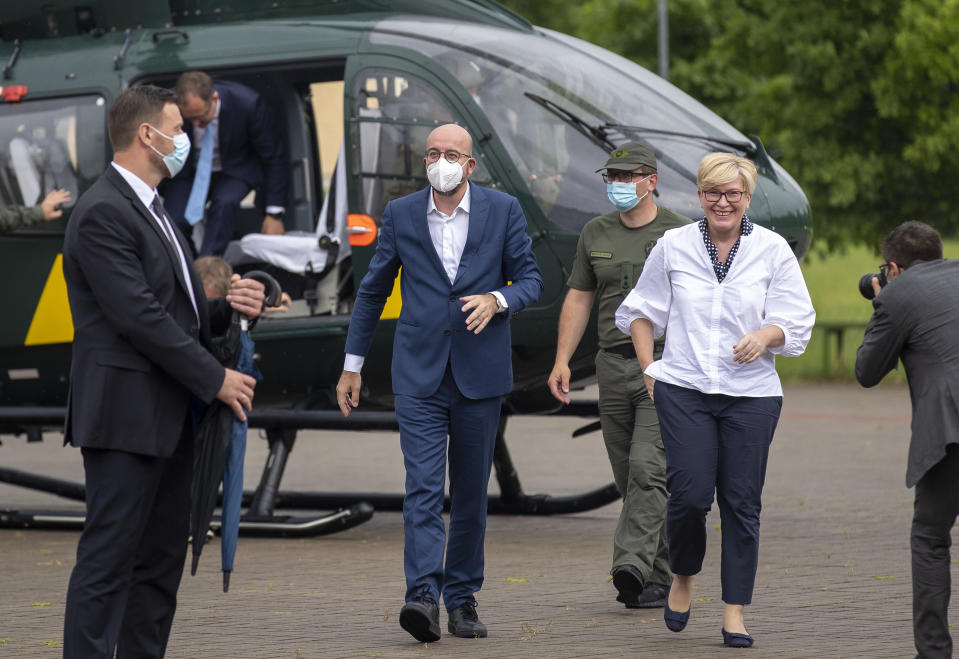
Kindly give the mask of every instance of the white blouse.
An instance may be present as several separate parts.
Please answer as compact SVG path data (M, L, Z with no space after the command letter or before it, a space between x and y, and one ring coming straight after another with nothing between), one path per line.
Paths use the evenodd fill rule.
M810 338L815 319L815 312L797 260L785 240L774 232L755 224L750 234L741 236L739 249L723 282L718 283L697 222L665 232L648 257L639 280L615 314L617 328L628 335L630 324L639 317L652 322L655 338L666 334L663 357L648 366L646 373L654 379L711 394L758 397L782 395L782 388L775 366L775 353L790 357L802 354ZM744 335L771 325L781 328L786 339L784 345L768 349L752 363L740 364L733 359L733 347Z

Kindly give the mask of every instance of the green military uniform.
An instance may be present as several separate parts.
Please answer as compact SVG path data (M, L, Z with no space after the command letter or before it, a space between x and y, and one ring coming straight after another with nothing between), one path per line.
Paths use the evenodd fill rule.
M665 456L655 408L648 394L630 337L616 329L614 317L618 307L637 282L648 254L666 230L686 224L691 220L660 207L653 221L641 227L629 228L621 222L619 210L592 219L581 231L572 272L567 283L570 288L595 292L598 302L599 351L595 360L599 389L599 411L603 435L617 487L625 500L614 536L613 567L632 564L640 571L646 584L670 584L665 528L666 489ZM662 353L662 342L656 344L656 356Z
M43 221L44 219L44 213L40 205L30 207L13 205L0 208L0 233L8 232Z

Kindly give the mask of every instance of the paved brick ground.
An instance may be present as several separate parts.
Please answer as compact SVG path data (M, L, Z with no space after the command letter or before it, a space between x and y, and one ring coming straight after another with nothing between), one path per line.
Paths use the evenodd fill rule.
M185 576L168 656L245 658L348 657L705 657L735 652L721 647L718 512L709 514L710 544L688 628L679 635L665 630L661 610L627 611L616 603L607 575L618 503L591 512L561 517L491 517L487 541L487 578L478 609L492 636L484 640L444 639L429 646L415 643L396 623L403 595L401 515L378 512L369 523L340 534L310 539L241 539L231 593L220 593L219 541L207 545L197 577ZM757 641L750 657L912 657L908 536L912 493L903 486L910 403L905 389L892 386L865 391L849 384L787 387L783 417L772 450L765 494L760 565L753 605L747 611L747 624ZM3 577L0 592L0 657L58 657L65 591L78 533L0 530ZM396 436L387 434L302 433L285 481L286 488L365 491L401 491L403 478ZM599 486L611 479L599 434L573 439L569 433L583 422L573 419L528 418L511 421L509 444L527 492L571 493ZM7 465L80 479L77 451L59 448L60 435L49 435L43 444L26 444L22 438L3 438L0 459ZM0 485L0 507L71 508L74 504L41 494ZM266 450L251 434L247 481L254 483Z

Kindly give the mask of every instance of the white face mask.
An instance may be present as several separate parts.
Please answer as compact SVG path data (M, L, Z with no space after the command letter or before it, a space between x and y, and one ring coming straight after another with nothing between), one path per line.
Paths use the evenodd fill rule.
M166 139L171 140L174 146L174 150L169 154L165 155L153 146L148 144L162 159L172 177L178 174L186 163L189 156L191 145L189 137L184 133L180 133L169 137L151 125L150 126L153 130Z
M431 186L441 193L448 193L455 189L463 180L463 169L461 165L449 162L445 157L440 157L437 161L427 166L427 176Z

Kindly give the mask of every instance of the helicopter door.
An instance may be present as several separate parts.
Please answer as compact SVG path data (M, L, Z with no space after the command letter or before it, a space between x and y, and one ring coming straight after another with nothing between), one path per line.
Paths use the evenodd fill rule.
M427 80L428 74L419 75L386 66L368 66L352 71L348 62L345 103L348 120L347 128L348 160L351 174L348 178L348 193L352 213L366 215L378 223L388 201L414 192L428 185L423 159L427 136L437 126L448 123L459 123L476 135L462 111ZM355 234L351 235L354 277L357 284L365 273L375 250L375 240L367 234ZM491 175L483 145L476 142L473 154L478 163L471 180L478 185L502 189L502 185ZM392 299L383 317L392 317L399 312Z

